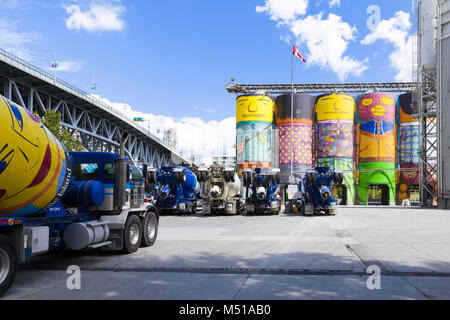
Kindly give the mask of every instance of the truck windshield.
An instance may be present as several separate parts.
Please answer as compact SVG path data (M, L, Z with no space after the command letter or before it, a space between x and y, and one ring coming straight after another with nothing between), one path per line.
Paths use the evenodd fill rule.
M115 179L115 164L113 163L108 163L104 165L104 179Z
M144 179L143 173L140 167L131 166L132 176L132 181L135 182L142 182Z
M98 164L94 163L75 163L72 173L76 181L77 180L97 180L98 178Z

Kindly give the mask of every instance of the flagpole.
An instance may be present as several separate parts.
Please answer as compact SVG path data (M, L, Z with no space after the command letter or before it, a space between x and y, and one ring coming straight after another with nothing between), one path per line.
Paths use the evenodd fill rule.
M290 183L294 183L293 174L293 170L294 152L293 143L294 143L293 139L294 135L294 48L293 50L292 56L291 75L291 168ZM293 48L295 47L293 43Z
M56 63L57 65L56 54L55 52L54 57L55 64L54 71L54 83L56 86L56 70L57 66Z

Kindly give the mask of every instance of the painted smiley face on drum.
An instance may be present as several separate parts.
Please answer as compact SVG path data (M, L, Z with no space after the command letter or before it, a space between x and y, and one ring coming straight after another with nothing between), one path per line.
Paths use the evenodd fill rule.
M394 96L390 94L376 93L372 94L366 94L362 95L358 98L357 111L358 120L361 122L376 121L396 122L396 100Z
M0 216L9 215L20 215L25 216L33 214L45 207L55 198L60 189L66 175L66 161L64 148L33 114L0 96Z

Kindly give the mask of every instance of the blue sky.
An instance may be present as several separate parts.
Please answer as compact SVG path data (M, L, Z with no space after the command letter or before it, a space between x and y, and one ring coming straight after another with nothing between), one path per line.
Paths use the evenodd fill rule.
M291 46L288 42L294 40L308 61L308 65L297 60L295 65L296 83L357 82L407 80L408 42L412 29L405 16L411 12L411 0L373 0L369 1L351 0L238 0L218 1L204 0L174 1L136 0L0 0L0 45L22 56L43 68L48 68L55 53L61 64L59 77L89 92L92 79L98 84L96 94L113 102L128 104L134 111L171 118L176 124L186 117L200 118L202 125L208 127L219 126L224 119L235 117L235 97L226 92L224 85L232 76L242 83L290 83ZM370 16L366 11L371 4L380 7L381 19L370 31L366 23ZM93 6L100 8L100 13L93 10Z

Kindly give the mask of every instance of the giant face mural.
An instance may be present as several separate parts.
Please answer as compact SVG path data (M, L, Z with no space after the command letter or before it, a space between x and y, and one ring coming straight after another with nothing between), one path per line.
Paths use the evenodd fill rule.
M396 122L396 100L394 96L390 94L376 93L371 94L366 94L359 97L357 107L357 113L358 121L361 122L375 121Z

